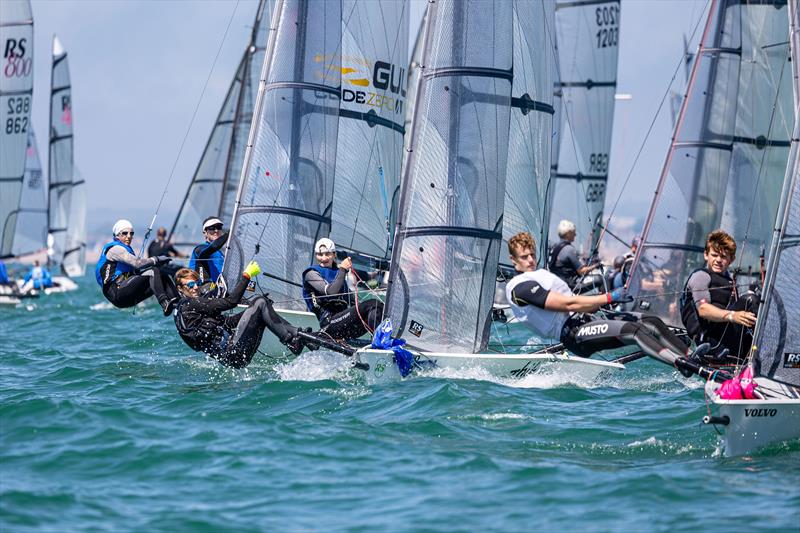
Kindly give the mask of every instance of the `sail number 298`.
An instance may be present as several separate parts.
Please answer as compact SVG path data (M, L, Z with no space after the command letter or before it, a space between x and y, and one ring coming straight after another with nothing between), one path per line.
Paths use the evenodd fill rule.
M597 44L597 48L613 47L618 45L619 31L618 25L619 19L619 5L615 4L595 8L595 16L596 26L599 28L596 34Z
M5 134L12 134L26 133L29 119L30 103L30 96L24 96L20 97L12 97L7 100L7 111L8 117L5 124Z

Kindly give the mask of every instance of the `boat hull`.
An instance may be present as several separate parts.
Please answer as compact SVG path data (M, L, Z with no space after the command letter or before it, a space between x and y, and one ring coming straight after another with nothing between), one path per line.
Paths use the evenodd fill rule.
M290 310L286 309L276 308L275 311L294 326L305 329L310 328L315 331L319 329L319 323L315 315L311 312ZM268 330L265 330L259 350L267 354L275 356L282 354L287 355L291 355L287 348Z
M53 287L45 288L43 292L47 295L69 292L78 289L78 285L70 278L61 276L56 276L52 278L54 285ZM32 295L40 294L43 291L32 289L26 293ZM20 280L16 282L21 290L24 285L24 281Z
M498 379L521 379L529 375L562 375L583 383L600 379L625 368L623 364L559 354L492 354L425 353L415 355L415 359L422 370L435 369L479 369ZM394 360L394 355L391 351L362 348L354 354L359 363L365 363L369 368L364 371L369 384L400 380L401 376Z

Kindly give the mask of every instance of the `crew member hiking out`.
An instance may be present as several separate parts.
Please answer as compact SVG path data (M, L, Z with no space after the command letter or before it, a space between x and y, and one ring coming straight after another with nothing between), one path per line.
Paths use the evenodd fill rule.
M579 259L577 251L573 244L572 244L576 237L576 227L574 223L568 220L560 220L557 230L560 240L551 250L548 260L548 270L560 278L573 290L581 277L601 265L599 264L583 265Z
M380 323L383 313L383 303L376 299L359 301L351 297L346 281L348 272L352 267L351 257L347 257L338 266L335 260L336 249L333 241L328 238L320 238L314 248L317 263L303 271L303 295L308 309L317 316L322 330L335 339L354 339L374 330Z
M752 342L752 329L756 321L755 313L758 303L758 297L751 290L739 297L734 277L728 271L728 267L735 258L737 248L735 240L723 230L715 230L707 236L704 252L705 266L692 272L686 282L681 299L681 318L689 336L697 343L707 342L712 346L706 358L709 362L722 363L728 362L732 363L744 359L749 352ZM719 356L719 352L726 348L730 354L729 360Z
M506 286L506 296L515 317L529 327L543 339L560 340L571 352L583 357L588 357L599 351L619 348L626 345L637 345L645 354L671 364L675 359L687 356L691 353L683 342L657 317L625 314L625 319L595 319L590 313L597 312L603 305L633 301L623 287L602 295L574 295L566 283L551 272L536 268L535 244L531 235L525 231L512 237L507 244L513 265L518 274ZM708 345L700 345L695 352L702 355L708 349Z
M224 297L201 296L199 274L191 269L183 268L176 275L176 283L182 297L178 303L174 316L177 331L186 344L195 351L204 352L224 365L236 368L246 367L250 363L260 344L265 329L269 329L293 354L300 354L305 343L297 336L297 329L276 313L269 298L261 296L250 299L247 309L239 314L222 314L238 306L251 279L260 273L260 266L255 262L250 262L235 287Z
M223 233L223 223L218 217L214 216L205 219L202 226L205 243L199 245L194 248L189 263L189 269L194 270L199 273L202 283L216 283L222 272L224 260L224 255L221 249L227 241L228 237L228 233Z
M97 283L101 286L103 294L110 303L119 308L133 307L140 302L156 294L166 317L171 312L172 306L177 299L177 293L171 279L157 268L170 262L171 258L163 256L148 258L137 258L131 245L134 234L132 222L123 219L116 222L113 227L113 240L103 246L95 271Z

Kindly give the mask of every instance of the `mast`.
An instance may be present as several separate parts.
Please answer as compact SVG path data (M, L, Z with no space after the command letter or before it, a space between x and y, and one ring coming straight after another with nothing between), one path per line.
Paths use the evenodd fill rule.
M33 21L30 3L26 0L7 0L0 3L0 42L3 46L0 68L5 75L0 76L0 259L11 255L17 220L16 212L19 207L25 170L28 133L31 129L31 116L33 81Z

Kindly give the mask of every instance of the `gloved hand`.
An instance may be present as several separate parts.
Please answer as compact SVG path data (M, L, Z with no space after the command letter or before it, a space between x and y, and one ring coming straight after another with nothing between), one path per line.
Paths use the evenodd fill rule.
M154 266L160 266L165 265L171 262L172 258L168 256L160 255L162 256L157 256L152 258L154 261Z
M261 273L261 269L256 261L251 261L244 270L243 274L246 278L251 279Z
M609 303L628 303L634 301L633 296L629 295L626 288L621 287L614 290L608 294Z

